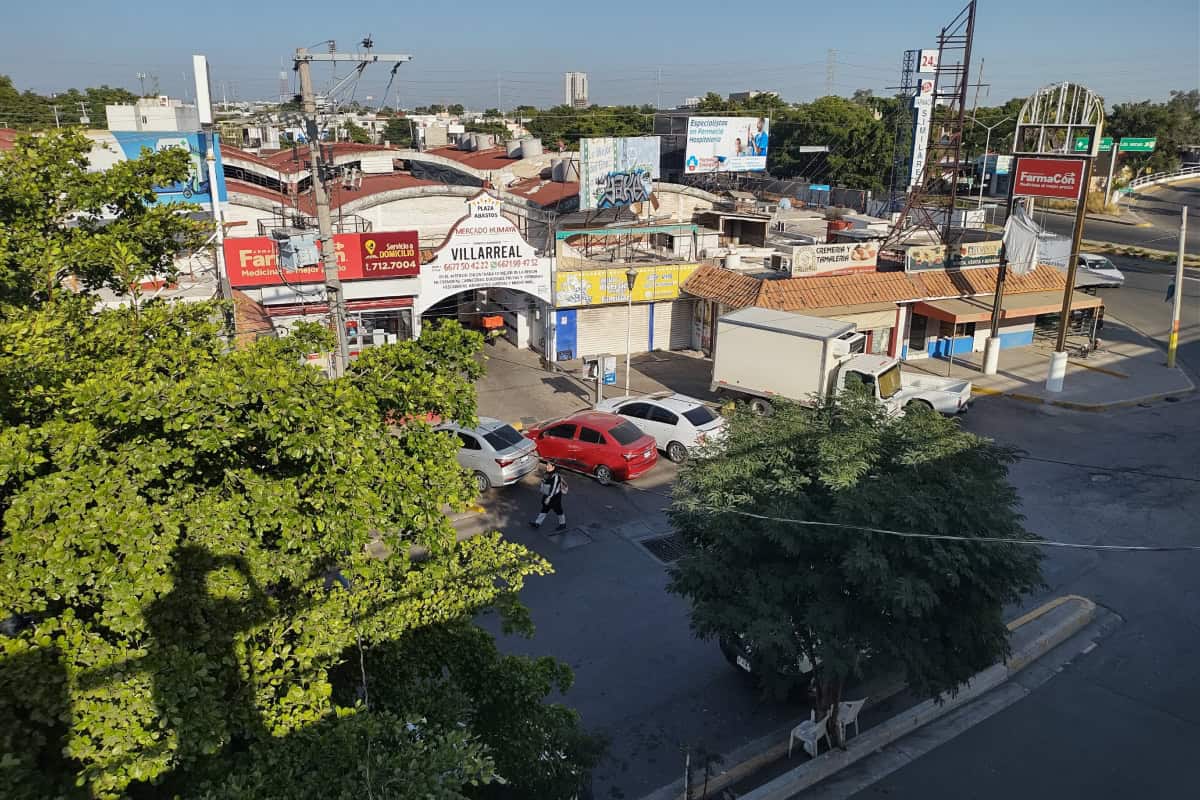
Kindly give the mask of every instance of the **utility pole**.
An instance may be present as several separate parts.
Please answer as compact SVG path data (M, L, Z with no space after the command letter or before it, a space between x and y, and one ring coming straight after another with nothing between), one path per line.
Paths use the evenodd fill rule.
M502 91L501 74L497 72L497 111L503 118Z
M329 53L311 53L305 48L297 48L293 67L298 73L310 155L311 182L318 219L318 237L324 269L326 296L337 344L332 367L332 377L343 377L349 360L349 345L346 327L346 310L335 250L329 200L323 181L323 165L321 152L317 102L312 83L311 66L312 61L333 62L354 62L360 72L367 64L380 62L401 63L412 60L412 56L365 53L346 53L334 52L332 46Z
M145 98L145 80L148 75L144 72L137 72L135 77L139 80L140 88L140 96Z
M657 69L657 79L656 83L657 93L656 110L661 110L662 106L661 91L661 86L662 70L660 65Z
M86 125L90 124L90 117L88 113L87 107L84 101L79 101L78 104L80 111L80 122L82 125Z
M1111 202L1112 186L1115 164L1117 160L1119 151L1119 141L1114 139L1110 152L1109 167L1107 179L1105 186L1104 203L1105 208L1101 210L1106 212L1108 206Z
M51 107L54 115L56 128L61 128L59 113L57 105L52 105Z
M835 74L835 64L837 52L835 49L827 49L825 87L825 92L826 96L832 96L834 92Z
M1184 280L1184 261L1186 241L1188 205L1184 204L1181 209L1181 217L1175 277L1175 289L1173 301L1172 323L1169 338L1167 361L1167 368L1175 368L1181 318ZM1117 151L1114 142L1113 156Z

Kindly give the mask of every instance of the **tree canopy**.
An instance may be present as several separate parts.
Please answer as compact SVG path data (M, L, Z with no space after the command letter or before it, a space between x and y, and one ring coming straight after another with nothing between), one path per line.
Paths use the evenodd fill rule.
M80 90L72 88L51 96L42 95L29 90L19 91L8 76L0 75L0 127L8 127L20 130L36 130L56 127L55 108L57 105L59 125L70 126L81 124L81 117L85 112L92 126L101 127L105 124L106 117L105 106L110 104L131 103L137 101L137 95L122 88L105 85Z
M5 798L154 796L257 797L548 798L574 795L599 750L571 710L544 701L570 685L570 670L552 660L505 656L473 621L481 613L500 613L507 629L530 632L528 616L515 600L526 578L550 571L544 559L494 533L459 541L446 513L474 499L474 487L455 459L457 445L424 421L431 415L472 422L481 337L452 323L427 326L419 340L367 349L344 378L333 380L305 364L304 354L330 347L329 331L310 325L233 350L223 332L221 304L145 304L96 313L94 296L46 284L32 293L11 291L0 305L0 573L0 793ZM0 157L1 230L20 224L15 246L30 254L60 246L60 229L21 223L30 203L12 205L13 184L61 211L55 159L71 151L71 138L45 137ZM150 270L181 245L173 238L139 251L143 228L113 224L91 235L98 248L125 247L138 270ZM105 184L87 184L80 200L127 202L148 196L163 167L150 155L117 197L103 196ZM59 255L55 272L90 263L84 238ZM12 240L5 240L11 271L22 274ZM56 262L48 255L31 274Z
M928 696L952 689L1009 652L1003 608L1040 585L1039 553L1030 546L970 541L982 537L1034 540L1021 524L1016 493L1006 476L1012 453L931 412L916 411L891 419L868 398L845 395L813 409L783 403L770 418L739 411L732 418L721 450L704 453L681 472L670 519L686 542L686 555L671 568L670 590L692 601L691 623L699 636L732 639L745 635L760 662L766 691L787 692L794 677L779 669L805 656L814 666L820 709L835 708L845 684L864 675L868 659L883 668L904 670L911 689ZM868 528L964 537L964 541L920 540L873 533ZM824 524L802 525L785 520L800 520Z

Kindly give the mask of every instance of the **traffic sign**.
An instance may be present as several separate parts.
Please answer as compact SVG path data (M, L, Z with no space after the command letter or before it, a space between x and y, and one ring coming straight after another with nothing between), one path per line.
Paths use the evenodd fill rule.
M1133 152L1148 153L1154 151L1156 144L1156 138L1152 137L1140 137L1132 138L1126 137L1121 139L1118 148L1120 152Z
M1085 153L1089 151L1090 147L1090 137L1086 136L1080 136L1075 138L1074 145L1074 152L1081 153ZM1113 137L1101 137L1099 152L1111 152L1113 144Z

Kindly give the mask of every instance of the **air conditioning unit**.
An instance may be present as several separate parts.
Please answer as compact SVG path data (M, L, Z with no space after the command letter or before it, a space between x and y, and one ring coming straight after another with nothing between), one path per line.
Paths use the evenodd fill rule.
M770 255L770 265L771 269L778 271L786 272L790 271L791 265L789 257L779 253L775 253Z

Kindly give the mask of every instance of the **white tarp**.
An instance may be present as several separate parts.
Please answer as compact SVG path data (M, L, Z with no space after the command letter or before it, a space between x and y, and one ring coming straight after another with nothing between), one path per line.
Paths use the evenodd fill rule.
M1027 274L1037 268L1041 229L1026 213L1022 204L1015 205L1006 222L1003 237L1005 257L1012 275L1019 276Z

